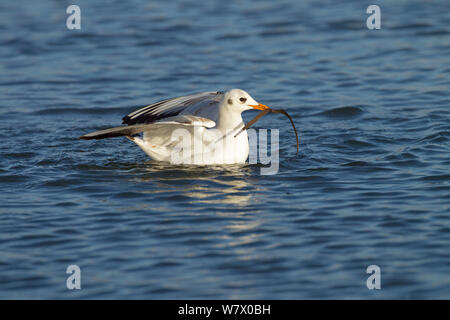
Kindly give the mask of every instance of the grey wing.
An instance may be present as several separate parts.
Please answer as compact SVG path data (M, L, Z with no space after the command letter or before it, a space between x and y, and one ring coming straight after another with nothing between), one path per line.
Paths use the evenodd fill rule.
M147 131L170 130L171 132L175 128L181 126L203 127L210 128L214 127L216 123L209 119L197 116L187 115L178 115L176 116L168 117L162 120L150 123L136 124L106 129L93 132L81 136L80 139L86 140L101 139L124 136L132 136Z
M179 115L192 115L209 119L213 121L217 121L218 113L218 106L223 97L223 92L204 92L195 94L173 98L161 101L139 109L129 114L123 118L123 123L130 125L147 123L151 123L171 117Z

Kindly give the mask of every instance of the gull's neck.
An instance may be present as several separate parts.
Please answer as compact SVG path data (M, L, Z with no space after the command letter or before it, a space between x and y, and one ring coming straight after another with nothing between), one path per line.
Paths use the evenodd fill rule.
M241 129L245 126L241 114L241 112L237 112L229 109L228 105L220 105L219 110L218 124L217 127L220 130L225 134L230 132L230 130L233 131Z

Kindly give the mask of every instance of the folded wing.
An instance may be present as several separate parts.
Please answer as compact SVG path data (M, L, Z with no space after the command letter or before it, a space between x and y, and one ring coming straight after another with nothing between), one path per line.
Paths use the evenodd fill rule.
M156 131L170 128L174 129L178 126L202 127L211 128L217 124L209 119L201 117L188 115L178 115L176 116L168 117L163 120L156 121L151 123L137 124L106 129L89 133L80 137L80 139L88 140L97 139L102 139L123 136L132 136L147 131Z

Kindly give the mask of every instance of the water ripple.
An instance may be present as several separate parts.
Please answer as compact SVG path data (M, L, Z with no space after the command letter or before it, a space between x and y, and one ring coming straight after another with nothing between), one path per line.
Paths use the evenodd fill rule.
M374 298L374 292L365 287L365 269L372 263L382 267L382 289L375 294L377 298L449 298L448 273L450 168L450 139L448 43L448 6L443 2L409 1L407 11L403 2L387 1L380 6L392 19L382 18L382 30L368 30L365 26L365 5L352 2L248 1L175 2L113 1L108 8L94 1L80 1L83 16L81 30L68 31L61 22L67 5L56 1L34 3L32 7L0 4L0 95L0 136L2 163L0 167L0 298L32 298L255 299ZM120 125L122 116L137 108L168 97L200 91L221 90L240 86L262 103L290 111L300 135L300 153L296 156L292 132L283 129L289 124L282 117L266 116L254 128L280 129L279 168L277 175L261 175L262 164L208 167L172 166L152 161L131 142L123 138L89 142L76 139L85 132ZM75 292L65 289L67 265L78 264L82 270L82 290ZM253 115L249 112L243 116L248 121Z

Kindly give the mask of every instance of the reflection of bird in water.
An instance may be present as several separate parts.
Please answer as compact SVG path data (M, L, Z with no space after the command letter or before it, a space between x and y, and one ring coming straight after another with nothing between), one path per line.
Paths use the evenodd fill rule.
M249 175L254 168L248 165L238 164L223 166L217 166L199 167L194 165L184 166L168 166L161 163L152 162L152 166L146 166L144 170L149 173L137 178L139 181L148 182L152 181L158 183L158 189L141 190L144 193L163 193L172 190L176 190L178 194L189 197L189 202L193 203L214 204L218 205L222 204L233 205L233 207L241 207L249 204L254 194L249 188L253 189L253 185L248 182L246 176ZM191 183L195 180L195 184Z

